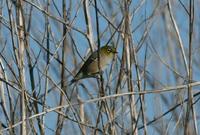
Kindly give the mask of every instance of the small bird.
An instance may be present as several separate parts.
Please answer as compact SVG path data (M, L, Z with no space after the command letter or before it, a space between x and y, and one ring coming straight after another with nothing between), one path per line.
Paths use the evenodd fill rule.
M99 71L98 62L98 50L94 52L93 52L85 62L82 66L78 72L74 77L75 78L71 80L70 85L77 81L81 79L92 77L94 77L102 71ZM106 67L111 61L116 53L117 53L116 48L111 46L106 45L100 48L100 50L99 55L100 53L100 69L103 71Z

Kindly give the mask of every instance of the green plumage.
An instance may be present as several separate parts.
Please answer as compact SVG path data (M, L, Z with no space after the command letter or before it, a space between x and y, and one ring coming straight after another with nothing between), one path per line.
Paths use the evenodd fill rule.
M81 79L92 77L94 77L99 73L98 60L98 51L96 51L92 53L85 62L82 66L78 72L75 76L73 80L72 78L70 85L71 84ZM104 46L100 48L100 64L101 70L104 70L109 63L110 63L113 58L115 53L117 53L116 48L115 48L111 46Z

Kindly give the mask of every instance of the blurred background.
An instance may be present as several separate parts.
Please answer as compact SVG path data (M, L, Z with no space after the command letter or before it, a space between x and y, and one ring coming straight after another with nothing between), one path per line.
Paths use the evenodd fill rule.
M80 134L100 134L127 135L134 134L138 135L145 134L145 135L198 134L200 127L200 121L199 117L200 107L200 92L199 88L200 82L200 60L200 13L199 9L200 4L200 0L0 0L0 117L0 133L5 134L57 135ZM98 78L90 78L81 80L69 86L70 81L80 68L89 55L100 47L108 44L117 48L118 53L109 66Z

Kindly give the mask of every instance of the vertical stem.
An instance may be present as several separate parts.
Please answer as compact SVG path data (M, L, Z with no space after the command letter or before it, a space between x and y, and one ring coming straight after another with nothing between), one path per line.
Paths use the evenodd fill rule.
M6 117L6 121L10 122L9 123L9 124L11 123L8 113L8 109L6 103L5 93L4 84L1 80L0 82L0 92L1 104L4 115ZM3 76L5 76L5 72L3 64L1 58L0 59L0 78L2 78L7 79ZM3 10L2 12L3 8L2 10L3 6L2 8L3 3L4 2L0 1L0 6L1 4L0 11L0 16L3 16ZM2 32L1 34L2 29L2 25L0 23L0 37L2 37ZM2 39L1 41L0 39L0 44L3 45ZM10 131L10 134L12 134L12 130L8 130Z
M8 116L8 111L6 103L5 93L4 84L1 80L0 83L0 92L1 104L4 115L6 118L6 122L7 120L10 124L9 114ZM4 74L4 69L1 58L0 60L0 78L5 78L3 74ZM10 133L12 133L11 130Z
M97 34L98 50L98 54L97 58L98 62L98 70L100 74L100 81L98 78L98 84L101 98L103 96L105 96L104 83L102 72L100 64L101 63L100 52L100 44L101 46L100 37L99 22L98 13L98 9L97 2L98 1L94 0L95 12L96 22ZM99 113L97 117L97 119L96 126L97 126L100 120L101 114L101 109L104 108L106 110L108 118L112 127L111 134L115 134L115 130L113 129L115 129L112 122L113 117L109 110L108 105L105 99L104 101L102 101L100 102ZM96 130L95 133L96 135Z
M32 93L33 98L36 99L37 99L37 95L35 87L35 82L34 71L34 67L32 63L31 52L30 45L28 37L30 30L31 26L32 10L33 9L31 5L31 7L30 10L28 23L27 30L26 29L25 24L23 30L26 31L25 36L24 34L25 42L25 47L27 59L29 72L30 81ZM44 135L44 126L42 120L41 121L40 117L38 117L37 120L40 132L41 135ZM36 109L33 109L33 112L37 114L39 113L39 107L36 101L33 101L33 107ZM31 125L35 126L34 124Z
M98 57L97 55L98 63L98 68L100 72L101 72L101 71L100 60L101 62L100 55L100 46L101 42L100 44L99 27L98 13L97 10L97 2L98 1L94 0L95 11L96 23L97 34L98 50ZM100 96L104 96L105 95L103 87L103 78L101 73L100 74L100 82L98 79L98 84L99 88ZM99 112L97 117L96 126L99 124L101 115L101 109L103 106L103 101L102 101L98 104L100 104L99 108ZM94 134L97 134L96 129Z
M88 1L90 0L84 0L83 3L84 15L86 23L87 35L87 37L91 51L93 52L94 50L94 45L95 47L93 35L92 25L90 13L89 9L89 5Z
M14 39L15 35L14 37L15 27L16 27L13 22L14 22L12 14L11 6L8 0L6 2L6 3L8 11L9 16L10 28L12 47L12 52L13 50L14 57L17 63L18 63L18 59L17 57L18 55L16 49L16 43ZM13 125L15 121L14 108L12 102L13 104L12 100L13 101L11 93L9 89L8 90L8 86L7 84L8 93L9 97L10 111L11 124L9 125ZM5 73L5 78L7 81L7 77ZM13 134L14 133L14 129L12 129Z
M129 8L130 2L131 1L127 0L124 3L124 9L125 7L124 13L125 19L124 26L125 24L124 29L125 29L124 32L124 43L126 60L127 76L127 83L128 89L131 93L132 92L134 91L132 81L131 68L130 51L130 37L129 37L130 35L129 28L130 30L129 26L130 22L129 15ZM138 129L134 127L136 127L135 121L137 117L136 106L134 105L135 103L135 99L134 95L131 95L130 98L130 106L132 126L133 134L138 134Z
M18 59L19 63L18 67L19 73L19 78L21 93L20 97L21 105L21 118L22 122L21 127L21 133L22 135L26 135L27 134L26 129L26 125L27 127L26 123L25 118L26 120L26 113L25 96L25 77L24 60L24 33L23 29L24 27L23 14L23 10L22 5L23 7L23 2L22 0L18 0L16 4L17 8L16 7L17 11L17 17L19 17L15 19L17 19L18 29L18 42L19 46L18 57L19 55Z
M103 94L100 96L104 96L103 80L103 78L101 70L100 61L101 61L100 56L100 43L101 45L100 38L99 24L98 13L97 6L97 2L98 1L94 0L95 5L95 9L96 21L97 35L98 49L98 66L100 73L100 86L99 84L100 88L100 94Z
M188 63L187 62L186 55L184 50L184 46L182 41L178 27L174 17L172 13L171 4L171 0L168 0L168 4L167 4L170 16L173 26L175 30L175 32L178 38L178 44L181 50L182 58L183 56L184 65L186 72L187 76L189 74Z
M82 99L79 97L78 96L78 100L80 107L79 111L80 109L80 118L82 123L85 123L86 120L85 119L84 106ZM86 135L86 127L82 125L81 124L82 134L85 135Z
M65 83L65 55L67 42L66 35L67 31L66 26L67 25L63 24L63 35L64 39L63 41L62 56L61 74L61 89L65 91L66 91L66 87L64 81ZM58 115L57 124L56 135L60 135L63 127L64 117L62 115ZM67 20L66 4L66 0L63 0L62 2L63 18L66 23ZM60 103L58 104L63 105L63 95L64 94L60 93Z
M187 110L185 120L184 130L184 134L186 135L190 133L189 130L189 126L190 110L191 108L193 121L194 126L194 130L193 130L196 135L198 135L198 131L196 117L195 110L193 104L193 99L192 86L189 84L192 83L193 78L192 75L192 39L193 31L194 15L194 0L190 0L189 11L190 15L189 13L189 68L188 83L189 83L188 88L188 97Z
M44 107L46 105L46 101L48 92L48 84L49 86L48 74L49 70L48 72L48 67L50 59L50 53L49 55L50 50L49 45L50 47L50 43L49 39L50 41L50 35L49 37L50 33L50 30L49 19L47 15L45 17L45 26L47 39L46 40L46 44L47 50L46 54L47 52L46 56L47 54L46 61L47 69L45 71L45 76L46 74L45 81L45 89L43 102L44 106L43 105L43 111L44 111L47 109ZM50 0L47 0L47 4L46 6L47 12L49 12ZM45 120L45 116L46 115L42 116L42 127L44 127Z

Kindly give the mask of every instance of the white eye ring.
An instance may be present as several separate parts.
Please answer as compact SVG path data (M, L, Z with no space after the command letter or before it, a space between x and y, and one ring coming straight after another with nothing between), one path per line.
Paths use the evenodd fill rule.
M107 52L111 52L111 49L109 48L108 47Z

